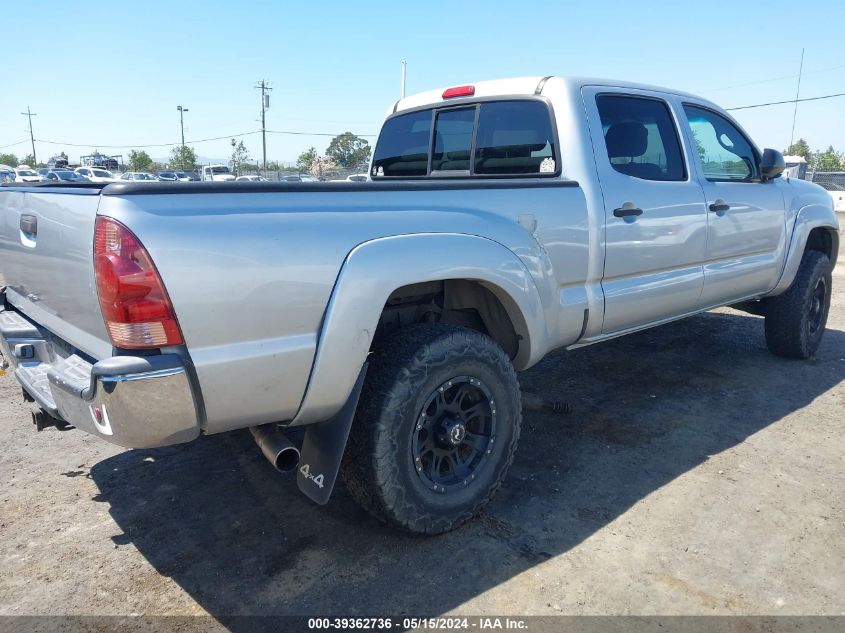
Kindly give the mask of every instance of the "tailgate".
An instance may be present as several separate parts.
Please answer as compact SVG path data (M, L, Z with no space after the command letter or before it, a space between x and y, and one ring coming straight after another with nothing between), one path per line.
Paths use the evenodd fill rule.
M5 279L7 301L30 319L49 330L72 346L99 360L111 355L111 345L101 314L94 281L93 258L93 234L101 187L75 188L34 187L30 188L1 187L0 194L0 274Z

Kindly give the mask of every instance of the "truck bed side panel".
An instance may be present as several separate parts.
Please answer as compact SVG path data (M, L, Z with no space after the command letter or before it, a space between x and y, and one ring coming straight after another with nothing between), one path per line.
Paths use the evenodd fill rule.
M324 191L249 193L104 195L99 212L121 221L133 231L149 250L172 300L201 387L207 415L205 432L218 432L265 422L291 420L296 415L306 390L325 310L345 257L359 244L381 237L437 232L483 236L504 245L521 259L537 284L551 324L561 311L561 291L586 278L586 255L557 271L553 266L556 257L539 244L533 227L520 225L518 218L530 215L537 221L536 233L556 225L559 243L548 245L549 250L586 248L584 196L578 186L548 186L526 189L515 183L513 188L414 191L365 189L344 192L328 185ZM582 327L584 307L580 292L566 341L553 325L550 338L561 345L573 341ZM403 266L401 261L384 261L384 284L391 284L391 269ZM571 235L560 225L572 225Z

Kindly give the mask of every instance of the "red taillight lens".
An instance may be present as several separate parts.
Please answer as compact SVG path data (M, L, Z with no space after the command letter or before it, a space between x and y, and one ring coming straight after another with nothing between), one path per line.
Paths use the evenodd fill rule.
M97 217L95 226L94 265L96 282L100 305L109 334L115 347L134 349L151 348L183 344L183 339L173 309L158 273L148 253L138 239L123 225L111 218Z
M442 94L442 98L444 99L456 97L473 96L475 92L475 87L471 85L467 85L446 89Z

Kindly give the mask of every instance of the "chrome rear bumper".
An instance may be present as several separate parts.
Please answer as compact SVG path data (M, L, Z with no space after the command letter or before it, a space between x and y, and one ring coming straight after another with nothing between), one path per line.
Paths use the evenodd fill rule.
M200 433L199 415L190 380L181 357L175 353L150 356L115 356L92 364L13 309L3 306L0 300L0 350L9 363L24 390L49 414L87 432L124 447L145 448L186 442L196 438Z

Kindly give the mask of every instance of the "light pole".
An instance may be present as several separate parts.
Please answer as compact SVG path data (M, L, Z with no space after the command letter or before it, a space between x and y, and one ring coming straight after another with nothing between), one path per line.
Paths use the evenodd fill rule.
M235 170L235 175L238 176L238 169L239 165L236 159L237 153L237 146L236 142L233 137L231 140L232 149L233 147L232 160L233 167Z
M262 142L262 156L263 170L266 176L267 165L266 156L266 130L265 123L266 111L269 107L269 96L268 92L272 90L267 81L262 79L253 87L257 89L261 88L261 120Z
M177 109L180 113L180 117L181 139L181 144L184 148L185 145L184 132L184 126L183 113L189 111L189 108L184 108L178 104Z

